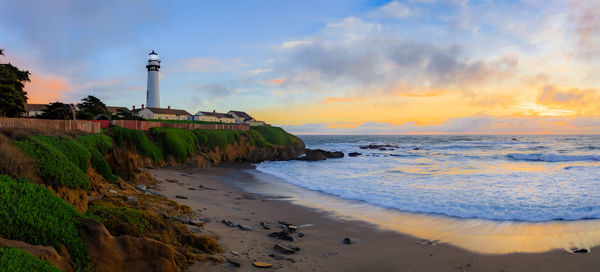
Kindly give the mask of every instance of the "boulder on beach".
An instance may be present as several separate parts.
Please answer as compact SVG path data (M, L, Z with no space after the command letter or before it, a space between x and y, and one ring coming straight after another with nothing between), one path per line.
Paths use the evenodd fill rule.
M320 149L306 149L305 152L305 156L298 158L298 160L313 161L317 161L324 160L330 158L342 158L344 157L344 153L340 151L328 151Z

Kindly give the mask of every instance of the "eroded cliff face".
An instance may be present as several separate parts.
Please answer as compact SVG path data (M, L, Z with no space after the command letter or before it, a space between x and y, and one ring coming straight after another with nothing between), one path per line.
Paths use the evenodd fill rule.
M187 160L188 163L192 163L200 167L204 167L217 166L223 163L234 163L238 162L245 163L258 163L264 161L269 161L292 160L303 154L305 149L305 144L301 139L297 138L296 144L289 146L274 145L265 147L260 147L252 145L246 137L242 137L241 142L229 145L222 149L218 147L212 151L203 152Z

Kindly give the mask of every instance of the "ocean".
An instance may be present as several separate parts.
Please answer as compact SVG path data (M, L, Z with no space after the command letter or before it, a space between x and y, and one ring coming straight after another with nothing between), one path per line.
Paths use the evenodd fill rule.
M541 222L560 220L600 219L600 136L576 135L554 136L473 136L387 136L300 136L308 148L345 152L345 158L313 162L303 161L286 161L264 162L257 165L257 170L280 178L293 185L339 198L362 202L369 205L417 214L430 214L458 218L482 219L498 221ZM361 149L360 146L374 143L398 146L392 150ZM358 152L363 154L356 157L348 157L349 152Z

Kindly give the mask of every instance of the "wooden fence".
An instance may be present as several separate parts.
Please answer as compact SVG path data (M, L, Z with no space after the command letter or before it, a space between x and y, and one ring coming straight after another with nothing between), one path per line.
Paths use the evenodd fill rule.
M100 133L101 129L100 123L90 121L86 120L48 120L44 119L22 118L0 118L0 128L17 128L38 129L42 130L47 129L53 129L67 131L76 131L88 133Z
M148 130L154 127L160 127L177 128L191 130L197 129L218 130L232 130L247 131L251 128L247 125L231 124L206 124L184 123L170 123L150 121L126 120L112 120L112 125L126 128L130 129L143 130Z

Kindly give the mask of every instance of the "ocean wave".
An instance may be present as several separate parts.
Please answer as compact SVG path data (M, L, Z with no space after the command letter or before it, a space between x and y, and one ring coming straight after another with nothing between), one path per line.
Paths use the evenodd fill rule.
M516 153L512 153L507 155L507 157L514 160L527 161L553 162L559 162L582 161L600 161L600 155L563 155L551 153L545 154L530 154Z

